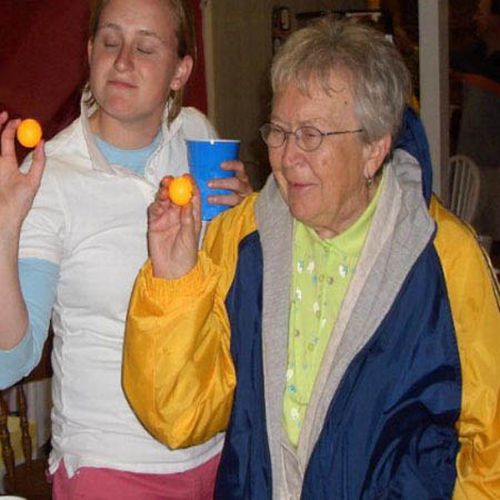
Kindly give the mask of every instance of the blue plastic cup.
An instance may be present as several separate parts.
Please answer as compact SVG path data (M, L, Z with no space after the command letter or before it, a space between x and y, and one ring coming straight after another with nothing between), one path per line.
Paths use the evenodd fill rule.
M201 198L202 220L210 221L217 215L230 207L227 205L209 204L207 200L208 196L232 194L230 190L212 189L208 187L207 182L213 179L233 177L235 175L234 171L223 170L220 166L221 162L238 159L240 142L239 140L227 140L217 139L215 140L186 140L187 148L189 170L196 182L200 190Z

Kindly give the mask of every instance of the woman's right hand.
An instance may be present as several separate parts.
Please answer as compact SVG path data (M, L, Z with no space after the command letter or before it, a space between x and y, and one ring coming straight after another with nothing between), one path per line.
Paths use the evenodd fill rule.
M196 265L198 252L198 245L201 228L201 204L199 191L193 180L194 186L192 200L186 205L181 208L170 201L164 187L160 187L155 200L148 209L148 240L149 254L152 264L154 276L167 279L176 279L185 275Z
M29 172L25 174L20 172L15 150L15 134L21 120L17 119L9 121L7 112L3 111L0 115L1 146L0 151L0 230L4 233L8 231L17 233L32 204L39 187L45 164L44 144L42 140L34 150L32 164Z

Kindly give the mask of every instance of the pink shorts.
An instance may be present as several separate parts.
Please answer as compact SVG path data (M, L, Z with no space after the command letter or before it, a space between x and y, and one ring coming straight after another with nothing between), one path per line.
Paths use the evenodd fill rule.
M213 500L216 473L220 459L220 454L205 463L182 473L164 474L135 473L111 469L88 467L81 467L71 479L68 476L62 460L52 479L52 494L54 500L181 500Z

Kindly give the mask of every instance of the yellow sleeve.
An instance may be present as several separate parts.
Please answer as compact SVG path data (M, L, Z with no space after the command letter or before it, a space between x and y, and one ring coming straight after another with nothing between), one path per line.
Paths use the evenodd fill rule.
M253 217L248 221L248 213L253 214L253 196L246 202L211 223L197 264L191 272L178 280L166 280L153 277L151 263L147 262L139 273L133 291L127 319L124 351L123 384L126 395L138 418L152 435L173 449L202 443L227 427L232 405L233 394L236 383L235 372L230 352L230 326L225 304L225 299L233 278L238 256L238 244L243 236L254 228Z
M436 245L444 270L456 333L462 371L462 408L457 424L460 446L456 462L457 478L453 499L458 500L500 499L500 316L498 283L488 260L477 243L473 230L454 216L433 199L430 210L437 223Z

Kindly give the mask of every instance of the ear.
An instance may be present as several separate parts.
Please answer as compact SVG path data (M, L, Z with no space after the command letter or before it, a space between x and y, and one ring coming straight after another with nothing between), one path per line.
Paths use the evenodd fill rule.
M90 65L91 57L93 49L93 43L91 39L89 39L87 43L87 53L88 63L90 67Z
M193 67L193 59L190 55L186 56L178 62L174 75L171 82L170 87L172 90L176 91L182 88L186 83L192 71Z
M389 153L392 141L390 134L386 134L385 136L371 143L366 145L364 153L365 159L363 173L366 179L373 178L383 164L385 159Z

